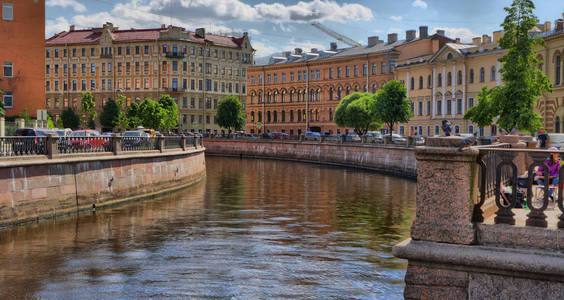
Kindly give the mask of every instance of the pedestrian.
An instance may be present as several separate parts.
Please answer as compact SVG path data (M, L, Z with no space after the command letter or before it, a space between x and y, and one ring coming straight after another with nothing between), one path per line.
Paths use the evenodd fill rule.
M560 164L559 155L557 152L553 152L550 156L544 163L548 168L549 181L544 176L544 169L541 165L537 170L535 175L535 179L538 185L544 185L545 181L547 181L549 185L552 185L552 187L556 187L559 183L559 177ZM553 192L553 189L549 189L549 197L553 200L552 196ZM547 150L558 151L557 147L551 147Z
M537 148L542 148L546 149L549 142L549 137L546 133L544 128L540 128L542 129L539 129L539 132L537 136L538 144L537 143Z

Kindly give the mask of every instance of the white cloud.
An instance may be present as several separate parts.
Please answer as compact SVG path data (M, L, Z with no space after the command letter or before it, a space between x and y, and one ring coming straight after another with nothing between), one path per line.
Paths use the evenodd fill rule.
M253 41L255 42L252 42L252 46L256 51L255 56L258 57L262 57L269 56L280 50L273 47L265 44L265 43L257 41Z
M266 20L276 22L300 22L323 21L331 21L343 23L349 20L371 20L373 17L372 11L368 8L362 5L345 3L341 5L334 1L328 0L319 0L301 1L294 5L286 5L279 3L261 3L251 6L239 0L144 0L149 7L151 12L161 15L167 15L179 18L188 18L217 20L224 21L236 20L245 21L255 21ZM141 0L131 0L132 2Z
M250 29L248 30L249 34L254 35L258 35L262 33L258 30L256 29L255 29Z
M393 21L400 21L404 18L401 16L390 16L390 19Z
M427 4L425 1L421 0L416 0L412 2L412 5L413 7L417 7L421 8L426 9L428 5Z
M46 21L46 36L49 37L53 36L53 35L63 31L67 31L69 29L70 23L63 17L58 17L58 18L54 20L50 19Z
M297 42L295 40L291 39L284 48L283 50L286 51L292 51L296 48L300 48L304 50L304 52L308 52L313 48L317 48L315 49L321 50L325 48L323 45L309 41Z
M402 32L402 29L401 28L397 28L391 27L393 28L388 28L387 34L388 33L398 33Z
M438 27L433 30L433 32L436 32L436 30L445 30L445 34L449 37L454 39L455 38L461 38L462 43L463 42L471 42L472 38L480 35L474 33L468 28L456 28L442 27Z
M68 7L72 7L75 11L80 12L84 12L86 11L86 7L82 4L78 2L75 0L49 0L46 2L46 6L55 7L53 6Z

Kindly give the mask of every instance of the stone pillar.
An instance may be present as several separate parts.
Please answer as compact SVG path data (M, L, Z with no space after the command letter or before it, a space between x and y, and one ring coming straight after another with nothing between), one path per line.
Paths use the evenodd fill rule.
M0 136L5 136L5 119L4 117L0 117Z
M111 138L112 147L114 155L118 155L122 153L122 145L123 139L121 135L122 134L117 134Z
M187 140L185 135L182 135L181 138L180 145L183 151L186 151L187 148L186 141Z
M386 145L388 145L394 143L392 142L392 138L391 136L386 134L386 135L383 136L385 146Z
M479 150L472 148L461 151L456 148L462 143L463 137L432 137L427 139L427 147L416 148L417 166L417 181L416 216L411 229L411 236L413 240L420 240L459 244L471 244L475 242L475 234L472 219L473 205L477 202L478 192L478 166L476 162Z
M199 135L195 135L193 140L194 142L194 147L197 149L198 148L200 136Z
M45 145L45 150L48 158L50 159L55 158L59 155L58 146L58 140L59 140L57 136L53 134L49 134L46 138Z
M158 136L157 139L157 147L158 149L161 153L164 152L165 148L165 140L163 136Z

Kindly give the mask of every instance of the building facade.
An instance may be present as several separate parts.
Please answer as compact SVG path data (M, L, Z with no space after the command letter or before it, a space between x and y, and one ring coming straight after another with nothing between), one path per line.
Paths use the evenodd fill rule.
M4 103L7 116L14 116L20 114L25 108L30 116L35 116L38 109L44 109L45 91L43 87L45 82L44 69L45 64L44 55L45 15L45 1L29 0L1 0L0 4L1 8L0 29L2 39L0 49L0 61L2 68L0 75L0 90L4 90L4 94L0 96Z
M301 134L308 130L333 134L348 132L348 128L339 128L334 121L334 112L341 99L353 92L365 92L376 93L383 84L394 78L393 70L396 62L401 56L399 49L402 45L415 44L428 47L435 42L437 48L450 39L437 35L427 36L427 27L420 27L424 38L416 38L414 30L408 32L406 40L397 40L397 34L390 34L387 41L383 41L376 37L369 37L367 46L338 49L333 43L328 51L319 51L313 48L309 53L297 48L294 53L287 52L281 57L273 57L267 65L250 67L248 81L249 90L246 116L247 124L247 132L253 133L272 132L283 132L291 134Z
M217 132L222 129L216 124L216 110L218 101L231 94L239 96L245 108L247 89L247 69L253 62L254 50L246 33L240 38L206 34L205 29L200 28L193 32L188 31L183 28L172 26L150 29L137 29L121 30L106 22L101 28L77 30L72 25L68 32L59 33L46 41L45 87L46 93L45 104L49 112L57 118L66 107L78 108L82 92L91 91L96 103L96 109L101 110L107 99L115 99L119 93L127 97L127 107L133 102L139 102L146 98L157 100L162 95L168 94L177 102L179 110L179 128L197 132Z

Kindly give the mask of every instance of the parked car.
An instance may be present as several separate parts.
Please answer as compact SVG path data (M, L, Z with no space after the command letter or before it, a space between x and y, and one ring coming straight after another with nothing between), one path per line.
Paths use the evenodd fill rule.
M69 138L73 149L90 151L91 150L101 150L108 151L110 148L110 140L106 137L102 137L98 131L94 130L78 130L72 132Z
M101 135L104 137L111 137L115 136L115 133L109 132L105 132Z
M237 137L239 139L249 140L253 140L258 139L258 136L257 136L253 134L242 134Z
M392 134L392 143L397 144L406 144L407 142L407 138L402 136L398 134Z
M49 134L55 134L55 132L51 130L44 129L30 128L17 128L14 136L21 137L26 137L24 138L18 138L13 140L12 144L12 148L13 152L20 154L30 154L34 153L41 154L45 154L45 149L44 144L46 140L46 136Z
M261 137L261 138L266 139L273 139L273 134L269 132L266 132L262 134Z
M354 131L350 131L346 134L345 139L345 141L348 142L360 142L361 140L361 139Z
M319 141L321 140L321 136L319 132L316 132L306 131L304 136L304 140L308 140Z
M289 138L289 134L280 132L275 132L277 133L272 133L273 139L284 140L290 139Z
M341 140L341 136L338 134L333 134L331 135L326 135L324 138L325 141L338 142L342 141Z
M55 129L54 132L58 138L58 142L57 143L58 147L58 151L62 153L69 152L72 148L72 144L70 140L68 138L72 132L72 130L68 129Z
M138 130L134 131L125 131L123 134L123 139L122 146L125 148L131 148L145 146L149 143L149 134L144 131Z
M382 134L380 132L374 131L368 131L366 134L367 142L370 143L384 143L384 139Z
M549 147L555 147L559 149L564 145L564 134L562 133L550 133L548 134L549 138Z

